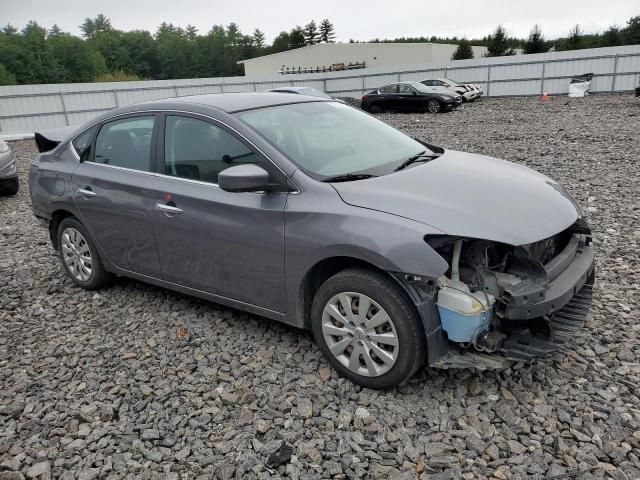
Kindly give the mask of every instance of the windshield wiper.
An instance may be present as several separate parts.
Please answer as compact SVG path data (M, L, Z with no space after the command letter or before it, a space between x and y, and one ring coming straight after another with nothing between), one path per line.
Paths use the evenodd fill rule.
M419 162L425 162L433 160L437 158L443 154L441 153L426 154L426 151L423 151L409 158L399 165L394 171L398 171L404 169L410 165Z
M354 174L350 173L348 174L343 174L325 178L321 181L329 183L333 182L342 182L360 180L376 177L376 175L370 174Z

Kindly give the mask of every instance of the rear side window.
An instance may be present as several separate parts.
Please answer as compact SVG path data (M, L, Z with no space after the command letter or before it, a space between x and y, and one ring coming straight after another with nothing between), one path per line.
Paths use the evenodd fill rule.
M96 139L93 160L97 163L143 171L151 171L151 147L152 137L155 120L155 116L140 116L124 119L104 124L100 130Z
M197 180L218 184L218 173L230 167L241 164L252 164L261 163L255 152L228 132L208 122L189 117L175 116L168 115L166 119L165 136L165 174L177 177Z
M97 126L93 126L72 140L72 145L77 154L83 161L90 152L92 142Z

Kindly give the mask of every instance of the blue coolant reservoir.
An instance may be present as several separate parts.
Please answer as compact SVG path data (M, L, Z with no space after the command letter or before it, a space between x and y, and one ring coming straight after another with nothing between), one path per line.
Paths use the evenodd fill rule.
M479 334L489 329L493 312L494 297L481 291L472 293L464 283L449 281L447 285L442 287L438 293L437 305L442 327L451 341L464 343L473 342Z

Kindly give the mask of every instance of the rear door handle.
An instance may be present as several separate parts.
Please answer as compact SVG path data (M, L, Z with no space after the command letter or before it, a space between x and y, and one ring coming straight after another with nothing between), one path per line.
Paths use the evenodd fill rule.
M92 197L96 196L96 193L92 191L90 187L86 187L84 188L80 188L76 191L80 194L85 197Z
M183 210L174 206L158 203L156 203L156 208L164 213L169 214L179 214L183 213Z

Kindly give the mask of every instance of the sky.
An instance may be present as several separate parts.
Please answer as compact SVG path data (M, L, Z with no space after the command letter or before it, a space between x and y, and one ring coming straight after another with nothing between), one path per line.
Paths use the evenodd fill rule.
M154 32L160 23L167 21L179 26L194 25L204 34L214 25L235 22L246 35L259 27L266 35L267 41L271 41L281 30L289 30L294 26L329 18L335 26L337 41L366 40L407 36L431 36L484 37L502 23L510 36L526 37L534 24L539 24L548 39L566 36L573 25L580 24L585 33L594 33L605 29L612 25L624 26L629 18L640 14L640 3L636 0L470 0L449 0L445 1L407 0L396 2L373 0L272 1L253 0L74 0L0 0L0 26L9 23L21 28L31 19L48 28L57 23L63 30L80 35L79 25L87 18L102 12L110 18L113 26L121 30L144 29Z

